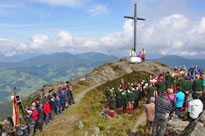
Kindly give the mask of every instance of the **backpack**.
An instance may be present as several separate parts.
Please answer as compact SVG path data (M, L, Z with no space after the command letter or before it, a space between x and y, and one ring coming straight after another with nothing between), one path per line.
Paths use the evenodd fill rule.
M171 112L175 111L176 107L176 105L175 100L176 99L175 95L173 100L171 99L170 98L168 94L168 98L172 104L172 108Z

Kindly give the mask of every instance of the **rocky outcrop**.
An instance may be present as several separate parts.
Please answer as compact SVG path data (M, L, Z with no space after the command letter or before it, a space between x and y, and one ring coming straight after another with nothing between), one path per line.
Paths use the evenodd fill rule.
M144 63L131 63L126 59L121 59L120 61L110 62L106 63L103 65L97 68L96 68L91 72L87 74L83 78L87 81L94 83L102 83L109 80L113 80L113 79L121 76L125 74L128 74L134 71L145 71L154 74L159 74L163 72L167 72L168 71L172 73L173 71L171 68L166 65L159 62L148 61Z
M170 120L169 121L167 125L166 135L184 136L187 136L187 134L185 134L185 128L189 125L189 121L184 121L175 116ZM204 112L201 117L200 120L195 123L197 123L196 126L190 136L205 136L205 112Z

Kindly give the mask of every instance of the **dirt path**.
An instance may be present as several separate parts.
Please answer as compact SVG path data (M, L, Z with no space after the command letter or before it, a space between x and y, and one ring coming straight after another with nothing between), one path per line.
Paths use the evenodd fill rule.
M138 128L138 126L146 120L146 114L144 110L142 113L136 122L136 123L131 132L129 135L130 136L135 136L135 134Z
M53 121L47 126L44 125L44 130L46 130L42 133L38 133L35 135L42 136L51 135L45 132L50 132L48 131L54 129L56 125L63 125L64 122L65 124L64 123L65 127L63 132L56 135L61 135L68 136L69 132L71 131L72 123L77 120L80 116L75 114L72 114L72 111L76 108L77 108L78 105L81 100L85 95L86 93L100 85L102 84L98 84L93 86L89 88L88 88L81 92L74 98L75 100L75 104L68 108L65 112L71 112L69 113L65 113L69 115L69 117L65 116L65 114L60 115L58 116L54 116L57 118L53 119L56 121ZM57 134L52 134L55 135Z

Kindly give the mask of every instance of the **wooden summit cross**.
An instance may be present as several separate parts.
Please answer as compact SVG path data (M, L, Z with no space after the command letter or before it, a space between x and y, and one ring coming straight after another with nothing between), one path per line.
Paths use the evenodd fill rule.
M124 16L124 18L133 19L134 21L134 51L136 51L136 43L137 45L136 40L136 26L137 20L146 21L144 20L146 19L137 17L137 6L138 5L134 4L134 17L128 16Z

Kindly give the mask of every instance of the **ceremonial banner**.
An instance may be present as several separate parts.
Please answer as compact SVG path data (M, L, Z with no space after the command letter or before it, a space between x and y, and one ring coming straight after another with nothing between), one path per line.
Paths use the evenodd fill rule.
M20 125L19 112L19 110L18 105L16 101L16 97L14 95L13 102L13 119L14 127L16 127Z

